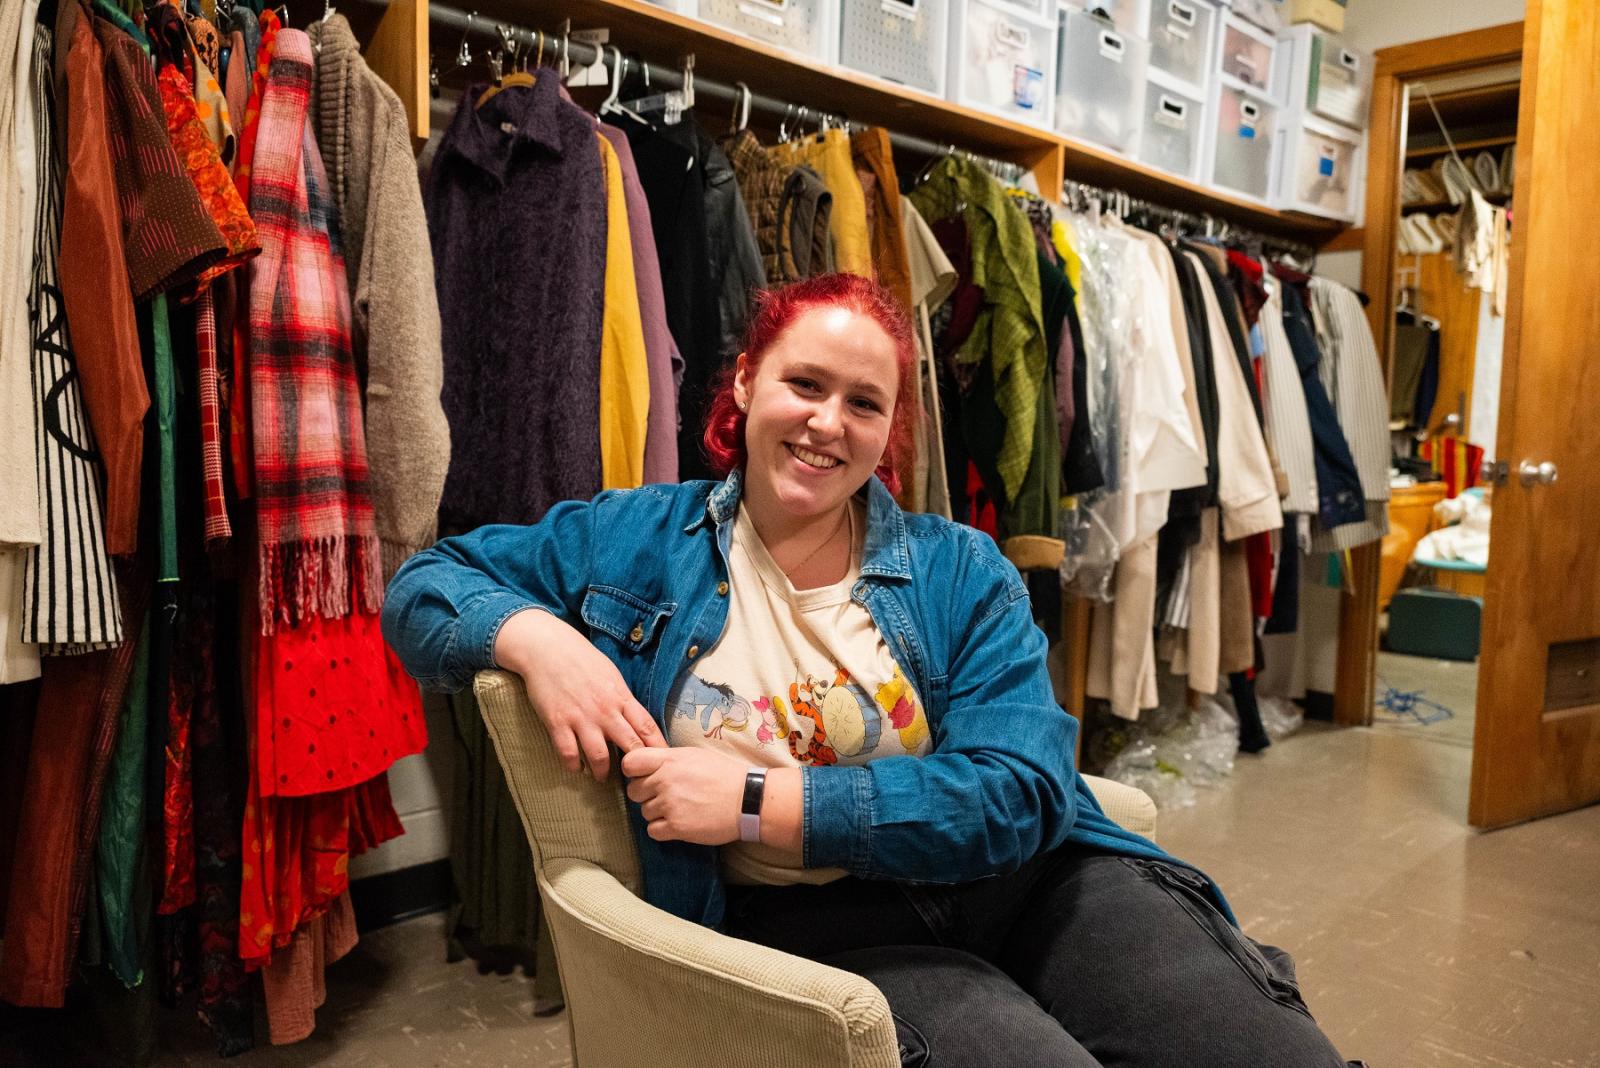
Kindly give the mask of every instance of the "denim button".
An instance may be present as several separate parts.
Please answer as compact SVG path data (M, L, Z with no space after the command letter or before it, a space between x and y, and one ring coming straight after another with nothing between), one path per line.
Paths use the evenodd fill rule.
M717 584L716 591L719 596L727 596L729 589L729 584L725 581L721 581Z
M687 658L692 659L698 655L699 649L697 644L691 645L687 651Z

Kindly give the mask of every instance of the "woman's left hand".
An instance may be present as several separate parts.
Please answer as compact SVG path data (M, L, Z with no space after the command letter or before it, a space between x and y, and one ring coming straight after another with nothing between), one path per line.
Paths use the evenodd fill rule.
M623 755L621 769L628 778L627 797L640 804L650 837L659 841L679 840L706 845L722 845L739 840L739 817L748 765L729 755L708 749L689 747L639 748Z

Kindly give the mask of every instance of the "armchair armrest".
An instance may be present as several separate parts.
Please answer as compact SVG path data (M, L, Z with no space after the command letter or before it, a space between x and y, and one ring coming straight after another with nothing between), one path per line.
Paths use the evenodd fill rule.
M571 1016L575 1049L582 1051L584 1065L611 1068L740 1068L753 1064L783 1068L809 1068L820 1064L868 1068L899 1068L898 1044L888 1005L873 983L851 973L727 936L673 916L642 901L603 869L579 859L551 860L539 876Z

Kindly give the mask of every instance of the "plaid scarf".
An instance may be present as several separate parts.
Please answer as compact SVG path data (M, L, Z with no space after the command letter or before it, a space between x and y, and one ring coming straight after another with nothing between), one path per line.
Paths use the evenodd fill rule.
M257 225L262 252L250 265L249 354L253 462L259 538L260 594L263 634L310 617L341 618L354 609L375 614L382 602L381 559L371 503L360 393L351 349L349 297L323 167L307 121L313 55L305 33L286 29L280 33L260 114L250 184L250 211Z

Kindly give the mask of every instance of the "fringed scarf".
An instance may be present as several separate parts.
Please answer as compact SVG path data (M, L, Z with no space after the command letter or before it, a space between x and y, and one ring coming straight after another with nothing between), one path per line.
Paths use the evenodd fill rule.
M360 393L351 347L348 288L323 167L306 121L312 77L312 50L304 32L285 29L279 34L257 127L249 203L263 251L250 265L249 362L254 480L259 533L260 597L263 634L313 616L339 619L354 610L377 613L382 597L381 558L370 495Z

